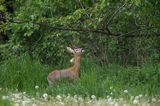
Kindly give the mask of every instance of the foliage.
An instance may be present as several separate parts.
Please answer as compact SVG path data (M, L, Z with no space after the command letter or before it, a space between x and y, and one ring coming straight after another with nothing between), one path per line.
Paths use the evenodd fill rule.
M3 22L2 20L4 19L1 19L3 17L7 14L4 13L6 12L6 8L2 5L3 1L0 1L0 38L1 38L1 32L3 32L5 30L6 26Z
M124 65L124 66L129 65L139 66L147 61L152 61L156 62L159 61L160 55L160 51L158 46L159 44L159 32L160 23L159 18L160 12L158 11L160 6L159 0L131 0L133 1L126 0L122 1L108 0L86 0L82 1L74 0L76 1L64 0L46 0L48 1L41 0L37 1L29 0L14 0L9 2L14 9L13 13L9 13L9 9L7 7L7 2L1 3L0 7L4 8L6 14L10 14L13 18L12 22L8 18L6 23L3 24L3 26L7 26L3 29L9 36L9 51L16 48L16 53L12 54L12 52L8 55L14 55L23 53L27 52L34 58L39 58L43 63L52 64L60 64L64 62L63 58L67 57L63 55L64 53L64 48L68 45L72 44L81 46L86 48L92 58L96 59L97 63L106 64L114 63ZM102 30L107 34L97 33L92 33L97 31ZM115 36L117 34L122 34L119 37ZM77 31L71 29L73 29L80 29ZM69 28L71 30L64 30Z
M37 61L32 61L27 55L22 57L16 58L18 57L13 57L9 59L1 66L1 70L0 70L1 75L0 80L1 78L0 84L1 82L1 88L2 86L4 87L13 89L26 90L33 88L37 84L41 87L42 87L46 86L47 82L46 83L46 78L45 76L47 75L48 71L47 72L48 68L44 66L43 66ZM30 64L34 64L33 66ZM40 79L42 80L39 80Z
M82 59L81 75L79 80L76 80L78 81L74 83L70 83L67 81L63 80L59 82L56 86L52 87L49 86L47 82L47 74L52 71L53 68L41 64L37 61L35 60L31 60L28 55L23 55L25 56L9 58L11 59L8 60L4 62L6 63L0 66L0 74L1 72L0 79L0 87L5 88L12 89L13 91L17 89L20 91L25 92L28 94L33 95L37 95L37 92L41 94L46 93L50 95L66 94L87 96L90 95L95 95L98 97L104 97L108 95L112 96L113 97L128 97L131 95L137 95L141 94L150 96L154 95L159 95L160 93L159 91L160 87L159 80L160 82L160 68L159 64L147 64L145 65L141 68L130 68L132 67L125 68L117 65L105 66L101 67L99 66L93 61L91 59L85 58ZM129 94L128 95L124 95L124 90L128 90ZM66 65L65 63L65 65L61 65L61 67L66 67L70 64ZM39 86L39 88L35 90L35 86Z

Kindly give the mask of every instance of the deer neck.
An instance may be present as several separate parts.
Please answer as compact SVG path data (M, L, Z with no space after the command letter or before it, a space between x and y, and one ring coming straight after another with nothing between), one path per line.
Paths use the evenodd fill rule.
M74 62L74 66L72 66L76 69L73 71L75 71L79 72L80 68L80 61L81 57L79 56L75 56L74 59L75 59Z

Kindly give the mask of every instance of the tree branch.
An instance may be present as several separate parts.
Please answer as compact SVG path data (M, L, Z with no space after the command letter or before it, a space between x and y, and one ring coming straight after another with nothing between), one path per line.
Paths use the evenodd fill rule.
M151 30L156 28L158 27L147 27L143 28L134 30L131 31L120 35L121 36L131 36L129 37L135 36L135 33L138 32L145 30Z
M142 34L135 33L138 32L145 30L150 30L155 29L159 27L160 27L160 26L154 27L148 27L134 30L129 32L123 33L115 33L111 32L108 28L107 30L101 29L88 29L74 28L59 27L58 27L50 25L46 23L43 23L31 22L36 25L45 26L50 28L54 30L67 31L71 31L82 32L93 33L97 33L102 34L108 36L123 37L139 37L139 35L142 36L146 36L146 34L142 35ZM14 21L12 20L13 23L20 23L18 24L25 23L29 23L30 21L23 20L21 21ZM158 36L160 36L160 34L155 34Z

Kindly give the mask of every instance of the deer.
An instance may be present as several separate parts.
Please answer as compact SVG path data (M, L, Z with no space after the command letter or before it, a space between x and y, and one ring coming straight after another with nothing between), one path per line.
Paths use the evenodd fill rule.
M60 78L68 78L72 80L73 81L74 81L79 78L80 72L80 67L81 55L83 54L84 50L82 48L74 47L70 48L72 47L66 47L67 51L72 54L74 55L74 59L73 57L74 62L73 66L70 67L66 69L59 70L55 70L49 73L47 78L49 85L53 85L51 86L55 85Z

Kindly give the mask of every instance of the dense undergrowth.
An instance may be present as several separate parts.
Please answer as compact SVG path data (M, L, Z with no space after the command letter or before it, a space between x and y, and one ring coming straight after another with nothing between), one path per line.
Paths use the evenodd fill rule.
M81 75L79 79L74 83L68 83L70 82L64 80L60 81L59 82L56 87L51 87L48 85L47 78L48 73L54 69L58 67L59 69L62 67L67 67L71 65L69 64L65 64L60 66L54 67L42 64L36 60L31 60L30 56L24 55L19 57L14 57L7 60L2 64L0 66L0 87L6 89L6 88L11 91L13 91L17 89L20 91L28 93L29 95L33 95L33 96L37 94L37 92L41 94L43 93L47 93L50 95L66 94L87 96L90 95L95 95L98 97L104 97L108 95L109 95L116 98L117 97L128 97L131 95L136 95L140 94L144 95L153 96L159 95L160 93L159 88L160 90L160 65L158 64L146 64L141 67L129 67L125 68L117 65L103 66L99 66L89 59L87 58L82 58L81 67ZM124 94L125 89L128 93L129 91L128 95ZM35 86L38 86L38 89L35 89Z

